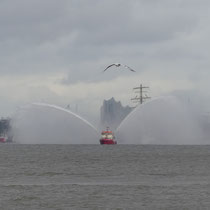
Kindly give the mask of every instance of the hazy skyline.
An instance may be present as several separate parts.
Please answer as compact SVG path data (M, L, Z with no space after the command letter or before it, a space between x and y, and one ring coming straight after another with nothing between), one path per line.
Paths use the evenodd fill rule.
M209 98L209 91L210 67L208 46L210 31L209 27L210 13L210 2L206 0L178 0L174 1L160 0L138 0L129 1L123 0L101 1L91 0L87 1L77 0L44 0L21 0L17 1L5 0L0 0L0 88L1 101L0 106L0 116L10 116L18 107L30 102L43 102L64 107L70 104L73 110L77 105L80 111L89 115L99 115L99 107L104 99L115 98L122 101L123 105L131 105L130 99L133 95L132 88L142 83L150 86L150 96L158 96L179 90L199 91ZM128 71L119 70L102 73L106 66L117 62L121 62L136 70L135 74Z

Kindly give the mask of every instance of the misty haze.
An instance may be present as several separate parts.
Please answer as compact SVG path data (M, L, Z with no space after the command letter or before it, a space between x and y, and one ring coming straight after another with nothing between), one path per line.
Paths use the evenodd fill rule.
M78 115L66 109L53 105L38 103L30 104L18 110L12 119L11 124L11 130L15 143L31 143L35 144L39 143L43 144L47 143L66 144L98 144L100 136L100 129L104 129L107 125L116 133L117 139L119 144L177 144L181 145L190 144L210 144L208 127L210 129L210 124L208 116L202 116L202 110L199 110L199 107L195 107L193 103L175 96L164 96L149 101L135 108L123 107L120 102L116 102L114 98L104 102L101 112L103 120L100 125L93 125Z
M210 0L177 0L173 1L161 0L59 0L0 0L0 210L78 210L82 209L93 210L164 210L210 210L210 60L209 40L210 34Z

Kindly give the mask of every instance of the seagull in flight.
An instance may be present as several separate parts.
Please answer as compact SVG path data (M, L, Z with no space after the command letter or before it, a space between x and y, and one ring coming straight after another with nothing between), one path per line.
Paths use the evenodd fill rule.
M118 63L113 63L115 64L112 64L106 67L104 71L102 72L104 72L108 69L113 66L118 67L120 67L121 66L126 68L133 72L137 72L136 71L129 67L129 66Z

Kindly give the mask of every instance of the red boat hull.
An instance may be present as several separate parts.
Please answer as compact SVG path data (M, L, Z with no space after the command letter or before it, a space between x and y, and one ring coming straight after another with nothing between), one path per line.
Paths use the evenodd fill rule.
M100 144L117 144L117 142L113 140L107 139L100 139Z
M4 137L0 137L0 143L6 143L6 139Z

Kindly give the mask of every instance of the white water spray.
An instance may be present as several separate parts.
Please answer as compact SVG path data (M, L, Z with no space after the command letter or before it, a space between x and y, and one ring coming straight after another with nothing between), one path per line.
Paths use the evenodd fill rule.
M66 144L97 144L99 139L99 135L95 127L87 121L81 117L74 113L70 111L57 106L48 104L40 103L34 103L24 107L19 110L13 118L12 123L12 128L14 137L14 141L21 143L31 143L36 144L43 143Z
M74 116L81 120L85 123L89 125L91 127L97 132L97 129L90 123L86 120L84 119L80 116L75 113L74 113L71 111L58 106L44 103L32 103L32 105L43 106L49 107L54 109L62 111Z
M169 96L167 97L161 97L150 101L138 107L131 112L124 120L117 129L116 133L119 143L132 144L198 144L203 143L201 139L202 133L198 123L195 116L191 111L189 107L184 104L177 98L173 96Z

